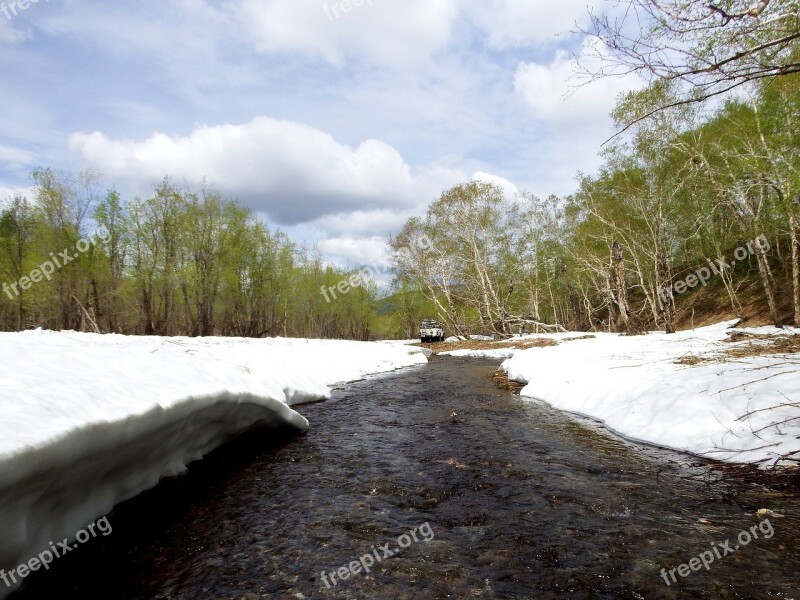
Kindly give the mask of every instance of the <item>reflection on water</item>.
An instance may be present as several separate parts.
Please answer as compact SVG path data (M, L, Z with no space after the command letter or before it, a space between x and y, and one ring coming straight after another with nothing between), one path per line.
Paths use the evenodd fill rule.
M174 479L118 508L111 517L115 535L91 543L60 561L50 572L32 577L18 600L49 597L178 599L217 598L794 598L800 600L799 502L795 496L724 477L691 457L627 443L541 404L529 403L494 388L488 377L497 363L447 358L421 367L347 386L326 403L299 407L312 424L304 437L278 439L272 434L252 434L194 466L188 476ZM763 507L785 516L769 518L775 532L723 557L667 586L660 571L674 569L762 521L755 513ZM434 539L413 544L329 588L319 574L332 572L425 523L430 523Z

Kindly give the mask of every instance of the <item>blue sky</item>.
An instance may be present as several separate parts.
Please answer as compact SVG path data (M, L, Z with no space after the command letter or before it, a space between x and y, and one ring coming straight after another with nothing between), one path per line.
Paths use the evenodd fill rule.
M577 82L570 80L573 58L586 52L587 40L568 32L588 19L587 0L269 0L150 0L114 4L95 0L41 0L24 5L0 4L0 198L29 187L28 173L38 165L73 171L90 168L128 197L148 194L165 174L195 186L204 178L300 240L316 245L334 263L356 265L381 260L383 240L450 186L477 177L542 196L572 192L576 171L591 172L598 167L600 144L614 131L607 115L618 93L640 84L632 79L604 79L563 97Z

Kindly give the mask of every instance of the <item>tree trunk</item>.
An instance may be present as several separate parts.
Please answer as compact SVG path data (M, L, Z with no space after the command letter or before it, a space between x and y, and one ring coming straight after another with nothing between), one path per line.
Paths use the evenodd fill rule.
M775 285L771 270L766 255L766 251L761 243L754 242L757 259L759 267L759 271L773 322L776 328L783 328L782 322L778 314L774 291Z
M767 258L766 253L769 247L765 250L763 244L753 241L760 276L772 319L776 328L783 328L782 322L778 315L775 297L775 284ZM743 216L732 202L728 198L724 198L724 203L731 211L731 213L745 236L751 235L751 229Z
M793 303L794 307L794 325L800 327L800 240L798 234L798 229L797 218L794 211L793 205L790 209L790 222L792 273ZM800 195L795 202L800 202Z
M567 285L569 296L569 301L573 315L572 324L572 329L576 331L585 331L586 329L584 317L580 299L573 285L571 283Z
M613 280L616 291L616 299L618 316L616 326L618 330L624 329L627 334L633 332L627 295L627 289L624 260L622 255L623 249L621 243L614 241L612 245L613 270Z

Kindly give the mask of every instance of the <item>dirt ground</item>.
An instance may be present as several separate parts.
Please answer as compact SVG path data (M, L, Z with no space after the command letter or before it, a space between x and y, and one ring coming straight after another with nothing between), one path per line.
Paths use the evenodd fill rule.
M547 338L532 339L516 341L495 341L469 340L454 342L424 343L419 343L414 345L430 349L434 355L442 352L458 350L489 350L509 348L523 349L527 349L535 347L543 347L556 346L559 342ZM563 342L596 337L588 333L587 335L579 336L562 340Z

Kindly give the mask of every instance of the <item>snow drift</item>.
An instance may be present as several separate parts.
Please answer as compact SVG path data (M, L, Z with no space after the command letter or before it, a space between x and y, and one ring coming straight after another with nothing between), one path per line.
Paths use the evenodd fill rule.
M4 529L0 541L0 569L11 570L46 549L50 542L68 538L119 503L157 484L161 478L183 472L187 465L230 439L256 426L268 431L281 426L299 432L308 430L308 421L290 406L329 398L329 385L428 361L419 350L402 345L290 339L166 338L30 331L16 334L0 334L0 361L3 384L0 399L0 520ZM0 599L11 591L0 583Z
M780 458L790 453L800 453L800 354L778 354L732 358L721 355L725 350L753 342L730 343L727 339L734 321L674 334L654 333L643 336L623 336L599 333L594 339L562 340L558 346L515 351L502 365L509 378L527 384L521 391L522 396L543 400L558 408L602 420L613 430L629 438L731 462L754 462L763 466L784 463ZM765 328L736 330L768 336L797 335L798 330Z

